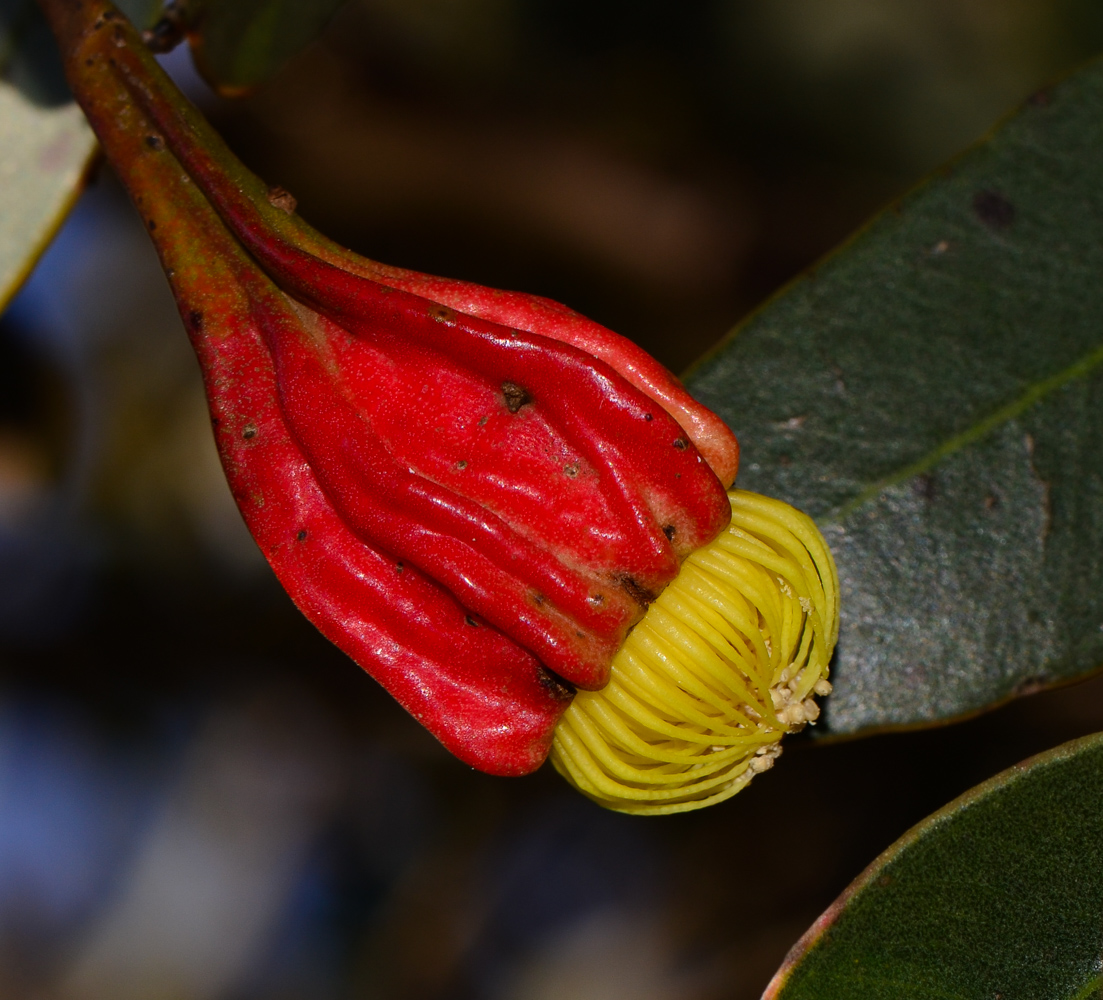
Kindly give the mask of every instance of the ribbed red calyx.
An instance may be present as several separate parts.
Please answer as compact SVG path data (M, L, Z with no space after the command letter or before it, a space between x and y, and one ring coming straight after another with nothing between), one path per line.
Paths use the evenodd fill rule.
M541 763L572 686L599 688L607 681L610 660L652 598L674 577L684 556L714 538L731 516L724 489L734 478L739 452L730 430L687 395L673 376L631 342L551 301L427 276L366 261L324 239L290 211L286 195L269 190L242 166L160 70L129 23L107 2L40 0L59 38L71 86L154 238L203 370L219 449L235 497L257 542L298 606L327 636L365 668L460 758L490 773L523 774Z

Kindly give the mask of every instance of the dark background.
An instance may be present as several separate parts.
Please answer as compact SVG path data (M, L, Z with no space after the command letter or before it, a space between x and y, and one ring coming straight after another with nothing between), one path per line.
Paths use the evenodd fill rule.
M235 512L214 454L196 366L144 232L110 173L102 169L52 249L0 323L0 996L107 998L486 998L490 1000L682 1000L758 996L793 941L861 869L908 827L976 782L1038 750L1103 727L1103 680L1031 697L957 727L829 745L793 739L776 769L730 802L700 813L653 820L603 813L546 770L521 780L490 779L457 763L302 619L278 589ZM633 338L677 371L686 367L743 315L1040 86L1103 48L1103 12L1088 0L733 0L675 5L644 0L362 0L343 9L323 38L254 95L230 104L212 97L178 50L166 62L256 173L296 194L302 215L345 245L386 262L555 297Z

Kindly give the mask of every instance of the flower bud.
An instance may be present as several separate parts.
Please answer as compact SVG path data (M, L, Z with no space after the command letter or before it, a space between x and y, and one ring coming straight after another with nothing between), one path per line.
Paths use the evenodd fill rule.
M310 621L377 679L458 757L493 774L523 774L540 765L556 738L555 764L583 791L616 808L675 809L729 795L773 757L758 751L814 714L801 706L824 675L833 640L830 558L810 523L724 489L735 479L739 446L722 421L692 399L670 373L631 342L551 301L379 265L336 246L301 221L287 192L268 188L243 167L164 75L129 24L108 2L41 0L61 45L69 82L152 235L202 366L221 461L246 522L283 585ZM696 623L697 637L681 637L674 619ZM783 706L770 702L788 668ZM671 667L700 654L707 666ZM718 680L717 656L731 675Z

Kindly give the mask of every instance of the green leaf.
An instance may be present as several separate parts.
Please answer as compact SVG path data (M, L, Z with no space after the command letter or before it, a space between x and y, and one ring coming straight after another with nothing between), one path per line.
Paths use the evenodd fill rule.
M975 788L921 823L879 857L839 898L794 947L765 994L764 1000L873 1000L1048 997L1087 1000L1103 991L1103 734L1096 734L1037 756Z
M196 63L202 75L218 92L230 96L248 91L274 73L284 62L318 35L344 0L204 0L190 33Z
M69 98L55 46L33 0L0 0L0 312L7 305L49 242L78 195L97 144L79 108Z
M1084 675L1103 662L1103 63L1098 62L1050 90L1038 94L985 141L874 220L851 241L748 319L688 380L693 392L730 422L744 447L740 486L786 499L818 519L840 565L843 621L822 732L838 734L931 723L981 710L1024 691Z

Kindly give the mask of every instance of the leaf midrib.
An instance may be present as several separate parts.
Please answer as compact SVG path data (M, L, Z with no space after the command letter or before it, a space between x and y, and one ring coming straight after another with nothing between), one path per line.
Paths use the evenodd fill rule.
M894 473L875 482L860 492L857 496L836 508L825 517L824 521L841 521L856 510L877 497L886 489L907 481L933 468L946 458L988 435L1040 402L1047 396L1075 379L1086 376L1103 363L1103 345L1100 345L1071 365L1031 386L1017 398L934 448L921 458Z

